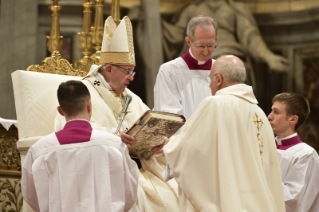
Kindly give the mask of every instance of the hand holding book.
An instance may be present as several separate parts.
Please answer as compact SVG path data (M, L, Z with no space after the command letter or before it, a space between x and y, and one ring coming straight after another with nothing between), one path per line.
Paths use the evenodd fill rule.
M141 159L149 159L153 155L152 148L163 144L164 142L162 139L163 136L169 138L179 130L184 124L185 120L184 116L177 114L163 112L153 111L148 110L144 113L127 132L128 135L134 136L137 142L136 145L129 150L132 157L137 157Z
M152 153L155 154L162 154L163 152L163 148L169 141L169 139L167 137L163 136L162 139L164 142L162 145L156 146L151 149Z
M127 132L119 132L119 136L121 137L122 142L126 144L129 147L127 148L131 148L134 147L134 146L137 142L135 138L134 137L127 134L125 133Z

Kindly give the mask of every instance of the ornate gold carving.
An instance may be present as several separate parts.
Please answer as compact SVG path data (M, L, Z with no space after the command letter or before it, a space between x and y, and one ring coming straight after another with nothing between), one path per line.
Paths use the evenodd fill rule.
M263 139L261 134L259 133L257 133L257 138L260 151L260 155L262 164L263 164L263 156L262 158L263 150ZM263 121L259 118L257 114L255 112L255 114L252 120L253 122L256 126L258 131L260 130L263 124Z
M53 1L53 5L49 7L52 12L52 15L50 36L47 36L48 41L47 44L48 49L51 53L54 51L60 51L62 48L63 43L62 42L63 36L60 36L59 16L59 11L61 8L62 7L58 5L58 1L61 1L59 0L51 0Z
M19 176L21 175L21 171L20 154L18 149L17 148L18 134L17 129L13 124L8 131L1 125L0 126L0 175L8 175Z
M2 212L21 212L22 210L23 203L23 199L21 191L21 184L20 179L11 179L1 178L0 181L0 207Z
M116 64L135 65L135 60L134 47L132 31L132 26L130 21L129 18L125 18L125 22L127 33L127 38L128 42L129 52L101 52L100 63L103 64L111 63Z
M96 4L95 8L95 12L94 27L91 27L92 41L92 43L96 46L94 47L96 51L94 54L92 54L91 58L94 62L94 64L100 64L100 60L101 48L103 36L104 29L103 28L103 12L104 0L95 0Z
M42 65L32 65L30 66L25 70L30 71L39 72L55 74L66 75L75 76L79 76L84 77L86 74L86 72L73 69L72 65L65 59L62 58L60 53L58 51L54 51L51 55L51 57L46 58L44 64Z
M88 73L92 64L94 64L94 60L93 60L88 56L92 53L90 53L89 49L91 49L93 45L92 42L92 34L90 33L91 21L91 12L92 14L91 8L93 7L93 3L90 3L89 0L85 0L87 1L83 3L82 4L84 8L83 14L84 13L82 29L82 32L78 34L80 35L79 40L79 44L82 49L84 49L84 52L82 52L84 56L84 57L75 63L75 69L81 70L82 71L86 73Z

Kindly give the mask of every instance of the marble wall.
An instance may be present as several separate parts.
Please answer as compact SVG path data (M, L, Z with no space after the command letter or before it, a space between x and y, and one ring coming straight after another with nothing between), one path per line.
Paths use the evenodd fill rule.
M11 77L11 73L16 70L24 70L31 64L35 63L36 59L37 35L38 21L37 4L37 0L20 0L18 1L2 1L1 4L0 39L0 93L0 117L10 119L14 119L16 118L14 101Z

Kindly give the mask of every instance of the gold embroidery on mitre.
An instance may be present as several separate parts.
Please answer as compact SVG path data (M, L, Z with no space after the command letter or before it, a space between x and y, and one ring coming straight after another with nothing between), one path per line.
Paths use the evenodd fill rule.
M262 164L263 164L263 156L262 158L263 150L263 139L261 134L259 133L257 133L257 138L260 151L260 155ZM256 126L258 131L260 130L263 124L263 121L259 118L257 114L255 112L255 114L252 120Z
M130 21L128 17L125 17L125 22L127 33L127 38L128 42L129 52L101 52L100 60L100 64L111 64L130 65L134 65L135 67L135 58L134 47L132 31L132 26Z

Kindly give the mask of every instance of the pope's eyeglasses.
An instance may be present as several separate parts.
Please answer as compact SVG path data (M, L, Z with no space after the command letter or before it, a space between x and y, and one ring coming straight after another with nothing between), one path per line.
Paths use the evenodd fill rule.
M126 71L128 76L133 76L133 78L136 72L132 71L134 70L129 70L122 67L118 65L112 64L112 66L114 66Z

